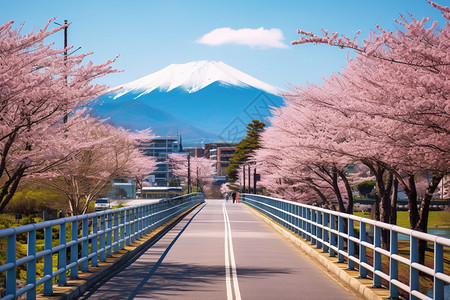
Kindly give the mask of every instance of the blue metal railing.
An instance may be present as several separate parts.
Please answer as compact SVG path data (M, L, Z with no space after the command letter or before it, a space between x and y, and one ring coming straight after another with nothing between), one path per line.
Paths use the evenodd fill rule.
M36 288L43 283L44 289L44 295L51 295L53 291L53 278L57 277L57 285L63 285L67 283L67 272L72 280L78 278L78 271L85 272L89 271L89 262L92 267L98 266L98 260L103 261L136 240L199 203L205 201L202 193L195 193L164 200L159 202L120 208L65 218L17 227L0 230L0 239L6 238L7 242L6 257L6 263L0 266L0 272L6 272L6 296L0 299L14 299L27 292L27 299L36 299ZM27 256L17 259L16 239L19 234L27 234ZM16 290L16 282L17 268L23 265L26 266L26 285ZM43 230L44 239L44 248L41 252L36 250L36 233ZM37 261L43 258L44 264L44 276L36 279L36 269ZM59 229L59 238L58 245L54 246L54 241L52 235L54 229ZM57 266L53 266L53 254L58 255ZM70 238L67 238L67 223L71 227ZM68 249L70 253L68 258Z
M373 273L373 287L381 287L381 279L386 280L389 284L390 298L398 298L400 289L410 294L410 299L444 299L444 284L450 284L450 276L444 273L444 247L450 247L450 239L407 229L402 227L344 213L270 197L247 194L240 194L240 200L268 217L282 226L294 232L331 256L338 256L338 263L347 261L348 269L355 269L355 264L358 266L360 277L367 277L367 271ZM418 245L420 239L434 244L434 267L430 268L419 263L418 254ZM427 296L419 291L419 271L433 277L433 298ZM399 255L398 248L398 234L409 236L410 250L409 257ZM409 266L409 285L399 280L399 263ZM387 230L390 235L390 250L386 250L381 247L381 230ZM388 257L389 262L388 274L382 271L382 256ZM370 248L373 252L372 264L368 264L366 252ZM355 235L355 221L359 226L359 234ZM373 238L369 236L369 227L373 227ZM343 230L346 222L348 230ZM359 253L355 254L355 247Z

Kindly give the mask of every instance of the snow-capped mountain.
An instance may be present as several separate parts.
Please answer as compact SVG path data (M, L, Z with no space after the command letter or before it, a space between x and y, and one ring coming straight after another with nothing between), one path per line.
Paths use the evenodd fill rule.
M215 82L219 82L235 86L243 87L250 86L272 94L278 94L280 89L263 82L222 62L203 60L180 64L172 64L166 67L161 70L126 84L122 86L122 90L118 92L115 98L122 96L127 93L132 92L134 93L139 92L138 97L142 96L151 92L156 89L160 91L168 92L177 88L182 88L189 93L194 93Z
M208 142L215 141L238 142L245 134L245 128L248 123L256 119L267 123L266 117L270 115L270 109L284 104L282 99L278 94L281 90L221 62L209 61L197 61L184 64L173 64L161 70L129 83L122 85L123 89L102 96L93 107L93 112L103 118L108 118L116 124L129 129L142 129L150 127L155 134L162 135L172 135L181 134L185 144L193 144L200 141Z

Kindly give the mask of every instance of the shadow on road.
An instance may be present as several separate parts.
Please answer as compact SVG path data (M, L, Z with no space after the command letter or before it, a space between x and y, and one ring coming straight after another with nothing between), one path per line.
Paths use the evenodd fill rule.
M108 290L99 290L99 294L92 297L94 290L79 299L132 299L138 295L145 295L154 299L162 298L166 299L175 293L196 291L203 290L210 284L210 289L216 289L219 282L219 286L225 288L225 270L223 265L217 266L209 266L182 264L163 263L155 270L148 270L152 267L147 264L148 263L136 261L133 266L133 276L121 272L114 277L114 285L108 285ZM280 274L291 274L290 270L271 268L238 268L238 277L267 277L271 275Z

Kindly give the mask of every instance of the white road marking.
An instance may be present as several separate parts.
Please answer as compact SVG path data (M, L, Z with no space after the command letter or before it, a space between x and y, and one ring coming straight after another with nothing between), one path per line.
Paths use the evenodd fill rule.
M226 275L227 297L228 300L232 300L233 296L231 284L231 277L233 283L235 299L237 300L241 300L241 298L238 281L236 265L232 241L231 228L229 219L225 204L224 202L222 205L224 217L225 229L225 263ZM229 265L231 260L231 266Z

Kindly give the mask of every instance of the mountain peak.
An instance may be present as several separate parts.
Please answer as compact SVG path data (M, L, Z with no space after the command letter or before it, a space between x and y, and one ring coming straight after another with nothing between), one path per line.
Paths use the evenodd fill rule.
M243 87L250 86L267 92L273 94L278 94L280 89L263 82L220 61L200 60L182 64L172 64L154 73L148 75L139 79L123 85L114 98L117 98L130 92L139 93L139 97L149 93L156 89L167 92L177 88L181 88L185 90L189 93L194 93L215 82L220 82L225 84Z

